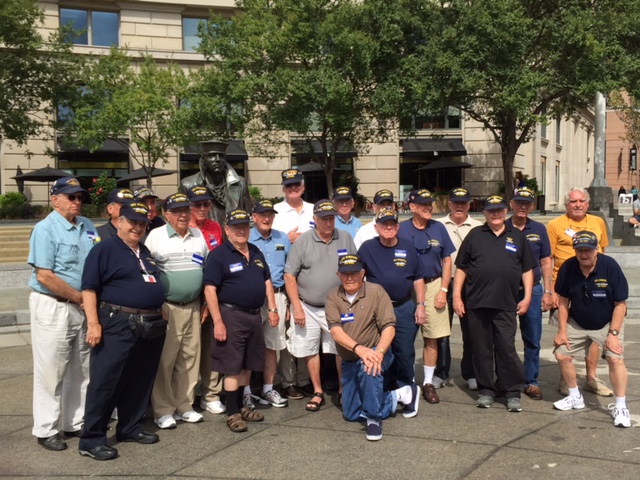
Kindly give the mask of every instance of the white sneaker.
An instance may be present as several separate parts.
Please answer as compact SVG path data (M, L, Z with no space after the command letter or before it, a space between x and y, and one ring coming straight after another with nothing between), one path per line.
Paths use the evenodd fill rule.
M471 378L466 381L468 389L473 391L478 390L478 387L477 382L475 378Z
M226 412L226 407L219 401L215 401L209 402L201 401L200 405L201 409L209 412L215 414L221 414Z
M255 411L256 407L253 401L253 395L251 394L243 394L243 406L247 408L252 411Z
M173 418L178 421L181 421L189 423L198 423L203 421L203 416L199 413L192 410L181 414L177 413L173 415Z
M614 419L614 426L618 427L622 427L626 428L631 427L631 423L629 411L627 407L619 408L615 406L617 405L613 404L609 404L608 408Z
M159 428L162 429L172 429L176 428L177 425L175 420L172 415L165 415L159 418L154 418L154 421Z
M569 395L553 404L554 408L562 411L566 411L574 409L581 409L585 408L584 400L582 395L576 397Z
M288 406L288 400L281 397L279 393L273 389L261 394L259 398L259 402L263 405L270 405L274 407L280 408Z

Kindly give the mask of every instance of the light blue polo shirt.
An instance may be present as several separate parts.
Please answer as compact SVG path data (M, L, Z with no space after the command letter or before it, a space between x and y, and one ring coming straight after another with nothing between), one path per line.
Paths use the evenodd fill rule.
M274 288L284 287L284 277L283 277L286 258L291 248L291 244L286 234L278 230L272 228L269 238L264 238L254 226L250 231L249 242L257 246L263 254L269 267L271 274L271 278Z
M53 211L33 228L29 241L30 249L28 260L28 264L34 267L29 283L30 288L40 293L53 294L36 280L35 268L50 270L57 276L76 290L81 291L81 279L86 257L95 243L99 242L99 238L96 228L90 220L84 217L77 216L75 226L57 212Z
M335 219L335 228L341 230L348 232L354 240L358 231L362 226L361 221L352 214L346 223L339 215L336 215Z

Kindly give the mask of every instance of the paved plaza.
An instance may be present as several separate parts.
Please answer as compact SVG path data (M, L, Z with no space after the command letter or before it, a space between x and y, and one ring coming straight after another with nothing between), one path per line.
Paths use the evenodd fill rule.
M454 325L453 345L455 385L438 390L442 402L433 406L421 400L419 415L411 420L398 415L383 422L383 439L378 442L367 442L362 424L343 422L340 410L330 401L317 413L305 412L303 400L291 401L288 408L263 407L264 423L249 424L249 433L231 433L225 424L226 416L205 413L205 422L198 424L179 424L177 430L159 431L160 443L150 446L110 441L120 451L120 458L107 462L98 462L77 454L78 439L68 439L69 448L62 452L50 452L37 445L32 434L32 364L30 347L14 337L16 346L0 347L0 478L138 478L301 479L480 479L548 479L638 479L640 469L640 320L629 320L625 330L626 342L625 356L630 374L627 400L632 416L633 429L614 428L606 406L613 400L586 393L587 409L563 413L552 408L552 402L560 398L557 388L559 373L549 347L542 354L541 387L546 399L537 402L523 396L523 413L508 413L501 398L489 410L474 407L476 395L465 388L459 374L459 360L461 353L459 326ZM555 329L544 325L543 344L550 347ZM603 361L599 375L609 383ZM144 424L147 430L158 431L148 419ZM421 343L416 342L416 348L421 358ZM579 374L584 374L584 366L579 364Z

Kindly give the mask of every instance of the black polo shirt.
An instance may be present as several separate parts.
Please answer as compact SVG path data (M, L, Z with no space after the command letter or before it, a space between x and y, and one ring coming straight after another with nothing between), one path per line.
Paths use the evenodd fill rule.
M259 248L252 244L248 243L249 253L249 260L232 245L230 241L225 241L220 247L212 251L208 256L204 271L204 284L216 286L218 302L228 303L251 309L260 308L264 303L266 295L266 289L265 282L270 279L270 271L265 258Z
M101 239L104 240L110 237L117 235L117 228L113 225L111 221L109 221L101 226L96 228L96 230Z
M618 263L611 257L598 253L595 268L586 279L581 271L578 260L575 256L568 260L560 267L555 287L556 292L561 296L570 299L569 315L583 328L590 330L599 330L611 321L615 302L622 302L627 300L629 291L628 283Z
M412 294L414 281L424 278L422 267L412 243L406 239L398 238L398 243L392 247L385 247L380 241L379 236L364 242L358 250L358 255L362 260L366 274L366 281L381 285L393 302L403 300Z
M465 271L466 308L491 308L508 311L516 311L518 292L523 273L533 269L536 264L535 259L525 236L521 231L506 224L502 233L497 237L486 223L481 226L472 229L462 243L456 259L456 267Z
M129 246L122 241L117 235L100 241L89 253L86 259L82 279L82 289L89 289L95 291L99 300L113 304L137 309L152 310L161 308L164 301L164 289L160 282L159 269L155 263L149 251L144 245L140 244L140 260Z

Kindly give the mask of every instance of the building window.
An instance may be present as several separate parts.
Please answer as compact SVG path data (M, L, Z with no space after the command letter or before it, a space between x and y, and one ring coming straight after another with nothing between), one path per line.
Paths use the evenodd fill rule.
M546 156L541 156L540 163L541 161L541 179L539 187L540 191L544 194L546 191L546 160L547 160Z
M556 120L556 143L557 145L561 145L561 120L562 119L558 118Z
M78 45L105 46L103 47L119 46L119 13L65 8L60 8L60 28L69 27L74 31L69 33L71 42Z
M560 161L556 161L555 170L555 197L559 203L561 201L560 190Z
M183 17L182 34L183 32L183 51L196 51L199 46L201 39L197 36L199 23L207 21L205 19L197 18L191 18Z
M401 120L401 128L405 130L444 129L461 129L461 118L460 109L450 106L444 114L439 114L419 113Z
M546 123L541 123L540 126L540 137L544 139L547 139L547 127ZM546 112L546 107L544 107L541 113L544 115Z

